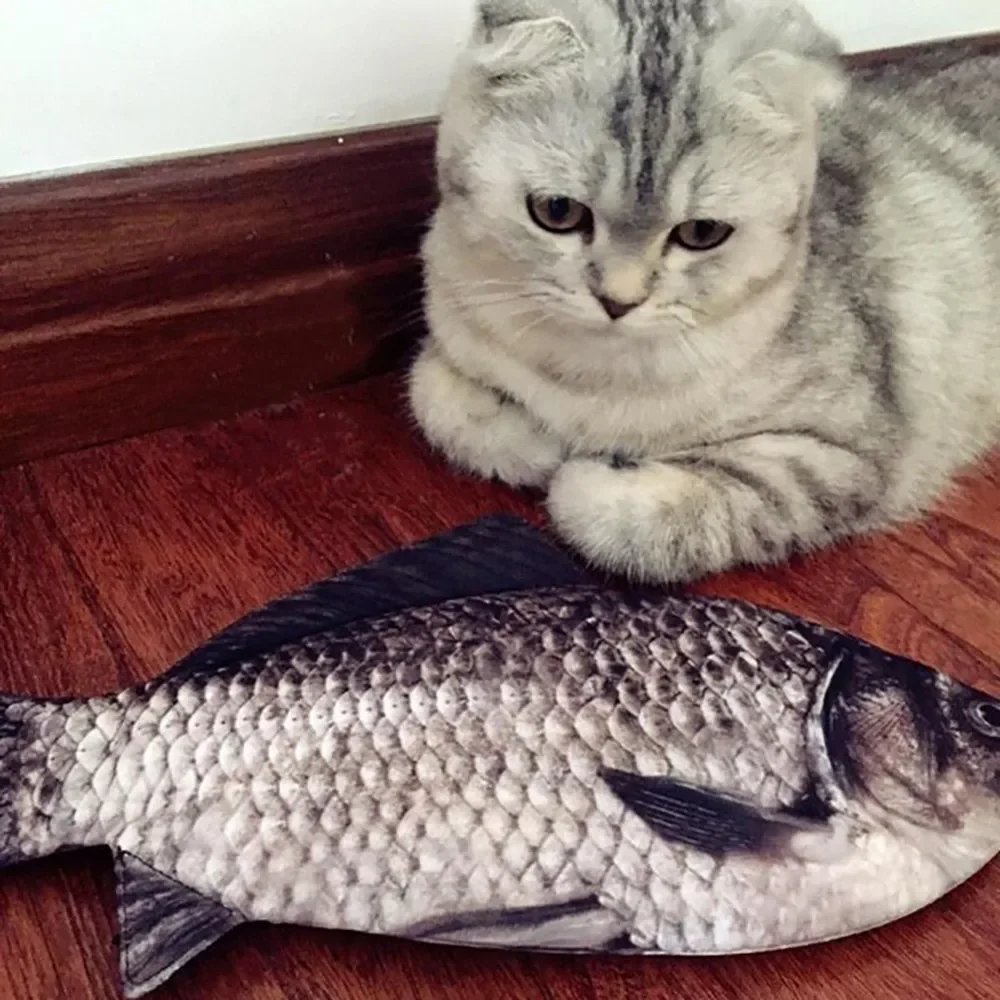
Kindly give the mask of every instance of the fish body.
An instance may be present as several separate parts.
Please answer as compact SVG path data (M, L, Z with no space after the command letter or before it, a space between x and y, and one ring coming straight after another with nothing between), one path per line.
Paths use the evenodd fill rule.
M970 877L1000 851L1000 703L935 671L797 618L741 602L637 592L594 585L529 529L498 518L423 544L253 615L161 678L114 695L57 701L0 700L0 866L76 847L109 846L117 856L124 987L128 997L146 994L239 922L257 921L369 932L446 943L543 950L715 954L788 947L864 931L920 909ZM476 553L480 572L456 581L455 552Z

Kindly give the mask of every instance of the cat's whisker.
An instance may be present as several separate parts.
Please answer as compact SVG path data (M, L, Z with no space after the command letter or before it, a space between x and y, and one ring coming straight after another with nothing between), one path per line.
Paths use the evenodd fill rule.
M518 286L504 287L470 287L459 290L455 293L464 300L476 295L491 296L505 296L512 299L521 298L538 298L542 297L551 298L549 294L543 290L526 289Z
M678 342L682 350L688 354L694 361L694 365L699 369L705 370L709 369L717 371L723 369L732 372L736 372L740 369L727 352L717 352L710 354L704 349L702 338L698 336L697 331L690 327L679 332Z
M523 339L526 335L535 329L550 318L547 313L541 313L536 318L525 325L512 334L513 338L517 340Z
M475 307L495 306L511 304L515 304L519 302L533 302L544 301L539 297L519 295L499 295L491 297L483 297L472 299L465 299L463 304Z
M519 288L524 286L525 282L509 279L481 279L465 280L453 279L449 281L449 287L456 289L460 289L472 287L497 286L515 287Z
M407 331L413 329L426 322L426 314L423 307L418 307L407 312L397 318L383 333L383 337L394 337Z

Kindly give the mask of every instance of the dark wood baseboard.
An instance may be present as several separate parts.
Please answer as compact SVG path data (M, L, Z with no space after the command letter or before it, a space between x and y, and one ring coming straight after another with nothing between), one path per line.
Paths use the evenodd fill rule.
M0 467L180 424L229 416L247 408L277 403L381 371L395 362L420 327L421 279L417 248L436 200L433 165L434 125L427 123L60 177L0 184ZM917 59L951 57L1000 48L1000 34L851 56L851 62L865 70Z
M383 369L413 317L419 323L421 281L417 250L434 202L433 125L417 125L0 186L0 467L181 423L224 417L246 408L281 402Z

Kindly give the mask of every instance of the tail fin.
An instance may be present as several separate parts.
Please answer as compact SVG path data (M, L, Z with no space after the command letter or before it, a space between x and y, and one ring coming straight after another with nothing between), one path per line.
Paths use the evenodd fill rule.
M15 864L25 858L20 845L21 840L17 801L21 783L21 724L17 719L16 700L0 694L0 868Z
M44 702L16 696L0 695L0 869L31 859L55 853L63 846L56 842L53 834L52 811L55 800L61 793L61 780L51 772L47 748L39 737L39 727L44 718L61 709L57 703Z

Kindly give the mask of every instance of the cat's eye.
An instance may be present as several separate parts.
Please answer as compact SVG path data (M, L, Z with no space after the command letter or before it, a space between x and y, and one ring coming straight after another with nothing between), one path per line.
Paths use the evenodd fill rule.
M989 701L982 701L973 704L970 708L969 713L972 722L976 729L987 736L1000 739L1000 703Z
M671 234L671 240L685 249L696 252L705 252L721 246L732 236L735 230L730 224L714 220L700 219L686 222L676 227Z
M580 202L565 196L543 196L533 195L528 198L528 211L533 221L540 227L552 233L563 234L589 231L593 224L593 218L589 209Z

